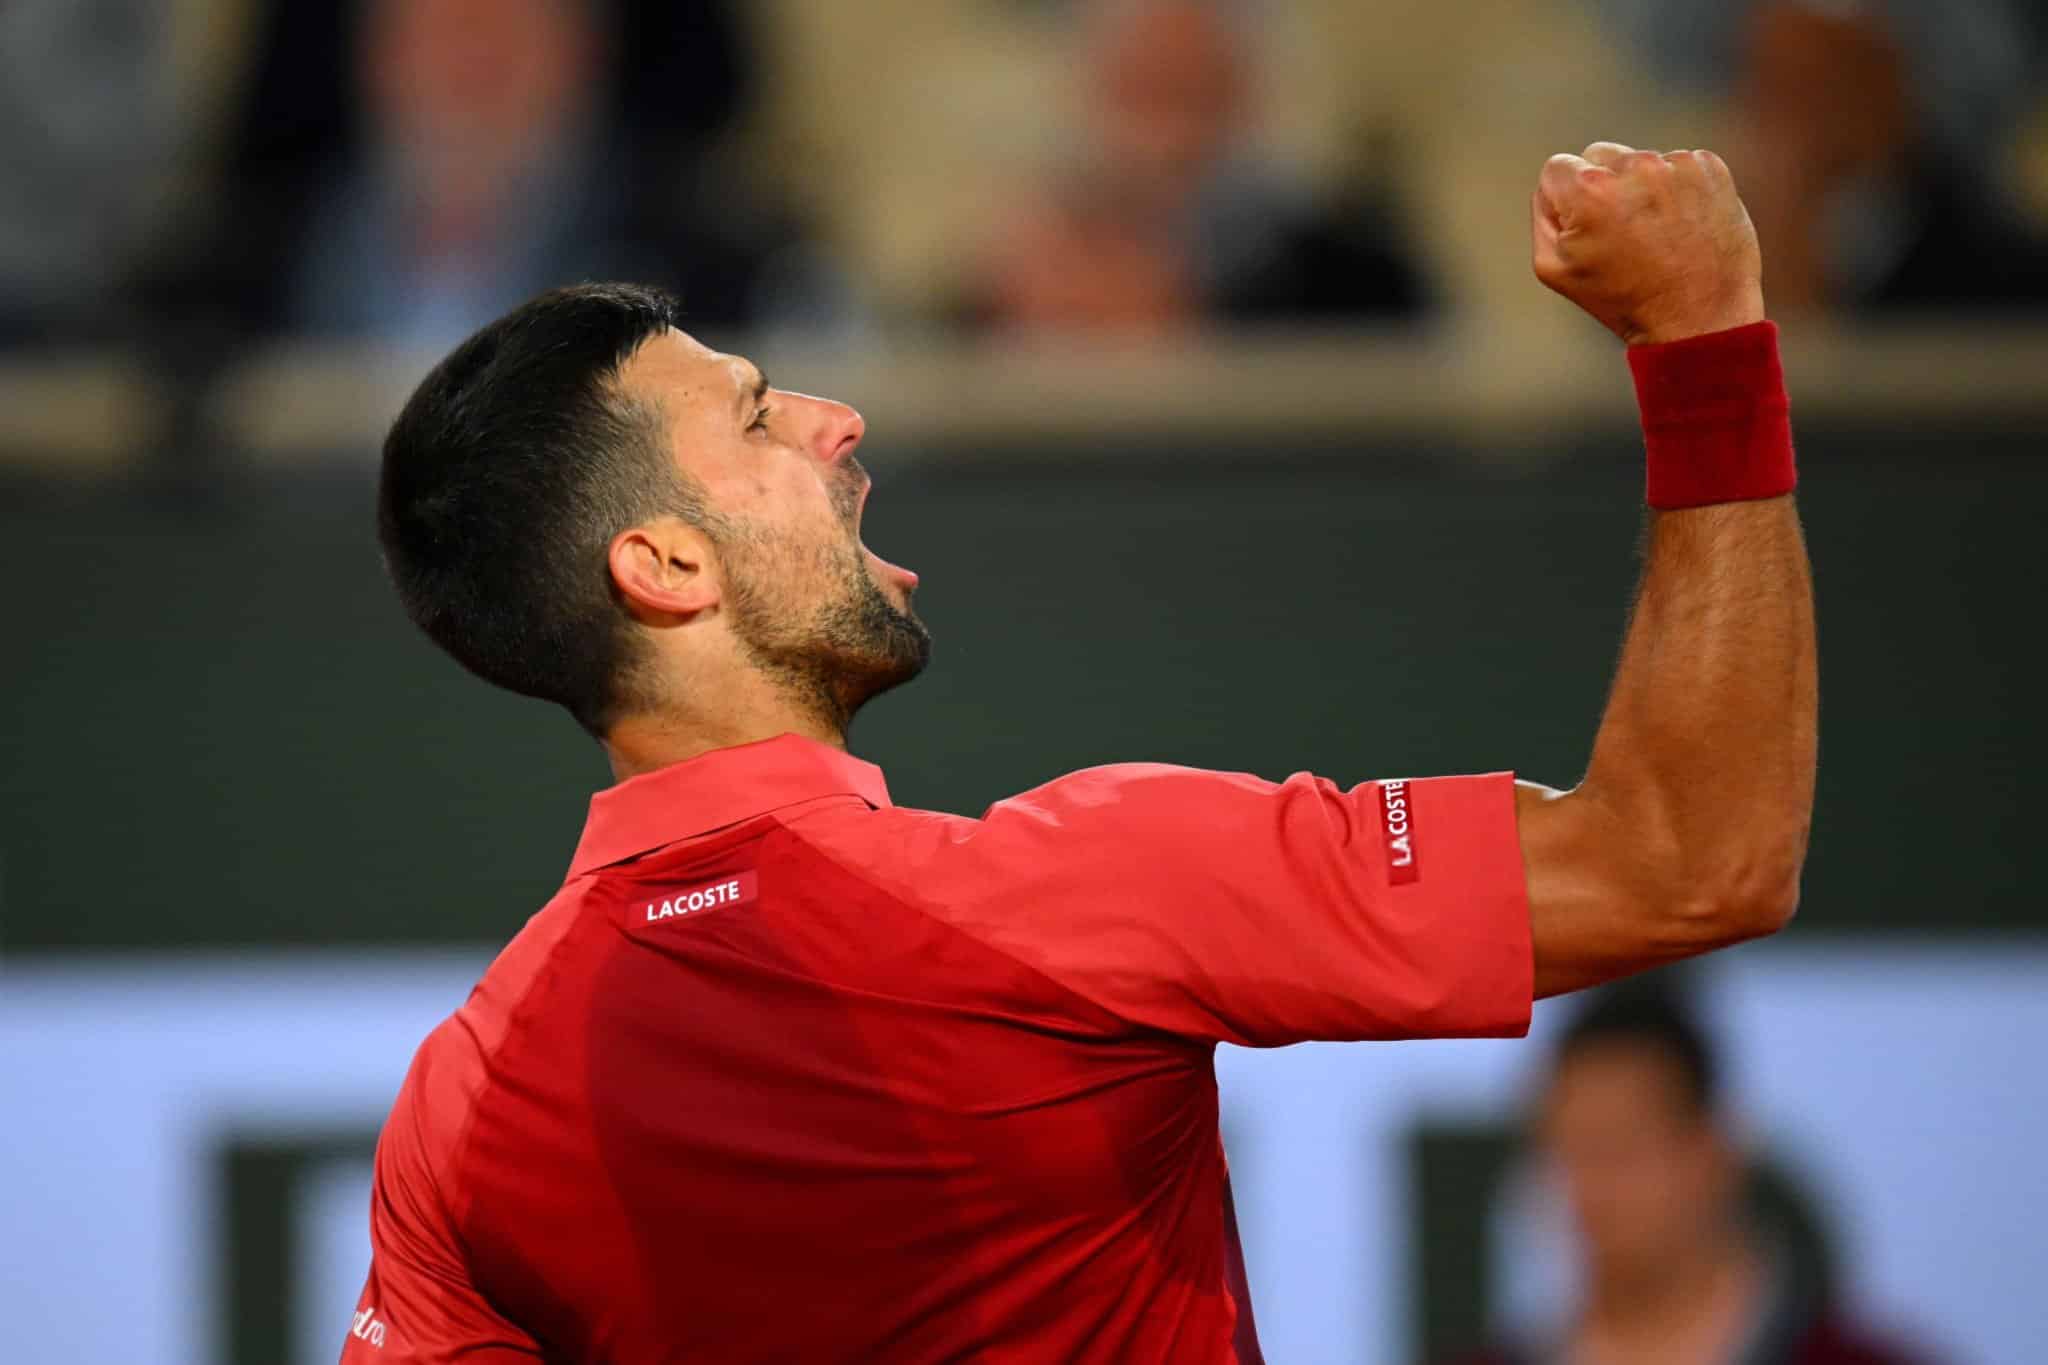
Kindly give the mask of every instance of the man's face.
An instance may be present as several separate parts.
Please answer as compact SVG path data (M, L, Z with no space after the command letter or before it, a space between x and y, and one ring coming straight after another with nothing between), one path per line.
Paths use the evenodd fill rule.
M1194 190L1226 149L1242 118L1245 101L1243 58L1224 22L1202 5L1165 3L1138 10L1104 35L1093 58L1092 92L1095 133L1126 191L1172 199Z
M845 722L865 700L919 673L930 656L930 636L910 606L918 576L869 552L860 539L860 517L871 480L852 454L865 430L860 414L843 404L769 387L761 371L744 359L713 351L674 330L649 340L620 370L626 393L653 399L665 421L676 466L706 493L729 625L756 664Z
M1650 1276L1692 1254L1726 1227L1735 1195L1735 1162L1710 1116L1695 1111L1688 1102L1676 1064L1649 1044L1617 1041L1590 1044L1563 1060L1539 1116L1539 1142L1562 1178L1593 1277L1624 1281Z
M416 169L423 176L467 177L507 162L522 163L537 145L557 139L583 106L597 60L599 35L581 0L380 0L369 8L359 73L364 99L382 135L410 157L424 161Z

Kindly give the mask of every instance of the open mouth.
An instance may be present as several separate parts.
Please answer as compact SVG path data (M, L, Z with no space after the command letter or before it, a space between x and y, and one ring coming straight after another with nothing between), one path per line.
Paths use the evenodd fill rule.
M879 570L883 577L894 579L907 590L916 588L920 579L915 572L880 557L862 541L859 546L864 555L871 563L871 569ZM854 507L853 528L858 538L860 520L868 497L872 489L872 480L863 476L862 486Z

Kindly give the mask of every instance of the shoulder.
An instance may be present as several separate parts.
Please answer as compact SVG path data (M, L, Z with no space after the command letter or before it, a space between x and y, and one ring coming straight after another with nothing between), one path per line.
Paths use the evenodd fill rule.
M1327 890L1379 855L1359 849L1365 806L1327 781L1302 772L1278 783L1252 776L1147 762L1080 769L1003 800L972 817L903 808L837 810L793 823L791 834L861 881L931 915L999 942L1055 927L1096 936L1106 915L1124 926L1183 919L1220 899L1273 898L1274 889L1306 878Z
M437 1025L417 1049L377 1143L373 1167L372 1242L421 1260L446 1243L454 1210L450 1201L453 1152L467 1128L486 1075L483 1053L458 1012Z
M464 1008L444 1019L417 1047L395 1105L387 1134L394 1130L424 1145L432 1145L435 1138L445 1137L447 1128L457 1126L488 1081L487 1054Z
M585 902L603 889L591 880L563 889L531 919L491 963L462 1006L437 1025L418 1046L378 1144L377 1179L443 1184L476 1109L490 1085L495 1063L547 976L546 968L569 940Z
M1335 792L1333 785L1304 773L1278 783L1251 774L1216 771L1159 763L1127 763L1079 769L990 805L978 818L934 817L924 811L910 814L952 822L944 827L954 839L1036 833L1071 837L1106 831L1122 838L1162 833L1178 836L1195 829L1235 822L1249 811L1299 793Z
M983 822L1011 815L1068 821L1113 820L1147 824L1165 820L1176 824L1201 820L1219 804L1268 799L1294 783L1317 781L1303 773L1280 785L1251 774L1214 771L1160 763L1125 763L1080 769L991 806L983 815Z
M1497 796L1512 789L1506 774L1362 784L1345 790L1327 778L1300 771L1278 782L1250 774L1155 763L1124 763L1077 770L995 803L974 817L896 807L850 813L842 808L793 824L794 833L850 869L883 875L917 874L951 888L952 872L980 887L1094 878L1111 869L1157 871L1170 882L1260 869L1277 858L1322 858L1345 853L1373 836L1382 788L1406 801L1443 806L1446 823L1465 823L1468 787ZM1494 802L1511 815L1510 799Z
M955 876L965 881L960 890L1041 883L1049 879L1086 875L1109 863L1150 864L1165 856L1188 857L1221 847L1215 841L1246 830L1246 818L1287 789L1255 777L1159 764L1135 763L1080 769L993 804L975 817L898 806L854 813L838 810L792 824L792 833L851 870L888 879L908 877L915 888L951 887Z
M468 1036L467 1045L486 1057L502 1051L519 1022L545 993L553 973L549 969L565 954L604 940L591 932L600 922L586 911L623 893L608 869L570 881L534 914L495 958L449 1023ZM439 1045L452 1051L463 1045L452 1032Z

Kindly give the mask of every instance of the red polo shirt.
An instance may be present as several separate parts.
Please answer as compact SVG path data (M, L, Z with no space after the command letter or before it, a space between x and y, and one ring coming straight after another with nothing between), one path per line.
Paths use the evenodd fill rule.
M1220 1141L1214 1044L1514 1034L1527 1028L1533 983L1528 915L1509 775L1338 786L1304 774L1282 782L1147 764L1083 770L969 818L893 807L878 769L836 750L787 736L702 756L598 793L566 882L418 1052L378 1146L371 1216L373 1263L342 1359L349 1363L532 1361L1257 1362Z

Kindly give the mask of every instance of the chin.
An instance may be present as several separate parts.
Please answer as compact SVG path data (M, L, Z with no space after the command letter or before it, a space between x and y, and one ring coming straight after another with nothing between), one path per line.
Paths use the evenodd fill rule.
M858 627L840 636L840 672L862 701L917 677L929 661L932 643L930 633L911 607L912 584L871 577L864 606L857 611Z

